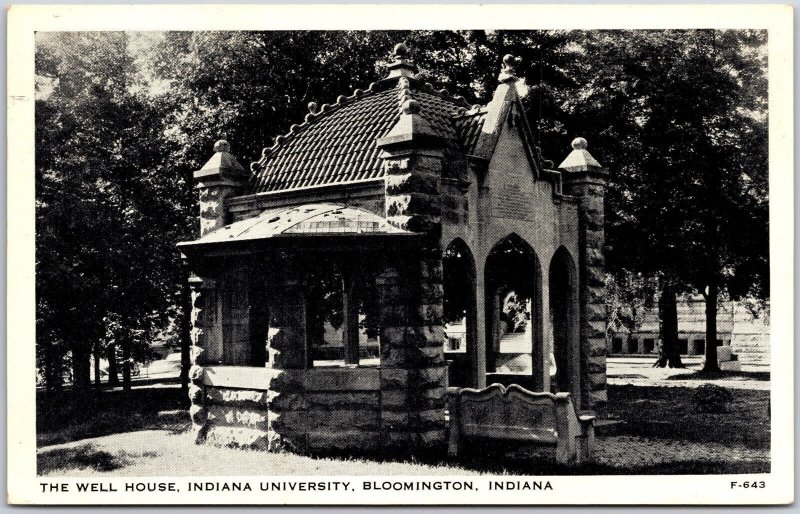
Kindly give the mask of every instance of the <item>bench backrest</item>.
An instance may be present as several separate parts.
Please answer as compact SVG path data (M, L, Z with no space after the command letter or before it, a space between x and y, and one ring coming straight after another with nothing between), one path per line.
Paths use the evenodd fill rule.
M466 436L535 442L542 444L556 444L559 431L564 431L570 422L577 423L577 419L569 421L569 414L576 418L568 394L535 393L513 384L506 388L499 384L494 384L482 390L468 389L451 390L449 394L457 395L456 403L459 412L454 416L458 421L461 433Z

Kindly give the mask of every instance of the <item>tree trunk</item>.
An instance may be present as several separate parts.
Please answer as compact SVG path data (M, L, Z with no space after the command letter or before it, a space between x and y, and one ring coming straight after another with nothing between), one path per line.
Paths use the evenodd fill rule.
M46 342L45 359L45 384L47 389L52 390L60 390L63 384L63 356L54 341L51 340Z
M131 355L130 342L128 338L123 338L122 341L123 367L122 365L123 377L123 390L127 392L131 391Z
M118 369L118 365L116 355L116 344L109 344L107 348L108 370L108 379L107 379L109 386L114 387L119 385Z
M101 349L99 343L95 343L93 354L94 362L94 381L95 389L100 390L101 388L100 360L100 353Z
M718 287L716 283L712 283L708 285L708 291L705 297L706 336L705 353L705 362L703 367L703 371L719 371L717 355L717 328L716 323L718 299Z
M72 344L72 359L73 381L73 391L76 396L84 396L89 392L91 385L90 358L91 353L85 344Z
M659 302L660 336L662 342L660 350L660 355L653 367L660 367L681 368L685 367L681 361L680 352L678 345L678 327L676 295L675 290L670 282L665 280L662 285L662 289Z

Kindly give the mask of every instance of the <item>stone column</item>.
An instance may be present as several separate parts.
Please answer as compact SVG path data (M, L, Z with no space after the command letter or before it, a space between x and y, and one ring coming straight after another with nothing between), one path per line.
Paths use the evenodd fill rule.
M202 442L208 429L207 422L208 413L204 403L203 380L203 366L209 363L207 351L211 342L214 315L218 298L216 281L210 278L193 275L190 279L192 299L191 325L192 357L192 367L190 371L190 379L192 383L189 390L191 404L190 413L198 442ZM200 235L202 236L225 225L227 221L227 215L224 203L226 198L241 193L249 175L230 153L230 146L227 141L221 140L214 145L215 153L204 166L193 174L199 194L200 214Z
M444 359L443 296L441 256L435 251L429 251L416 258L410 256L399 263L393 263L376 279L376 286L380 295L379 303L381 327L381 434L383 449L405 452L444 445L444 398L447 376L446 363Z
M191 315L191 351L192 365L189 375L191 382L189 389L189 395L191 404L190 415L197 442L203 442L208 428L207 423L208 412L204 404L203 366L208 363L206 349L210 343L211 331L213 323L213 312L216 308L215 295L216 282L209 278L203 278L193 275L190 280L192 310Z
M269 359L267 366L270 370L267 447L271 452L287 448L294 449L304 449L307 443L295 420L290 420L291 416L295 416L302 399L303 387L301 376L297 371L306 369L310 363L306 326L306 289L303 274L287 260L274 263L268 279L269 287L268 303L269 327L268 345Z
M580 316L581 320L580 331L581 346L583 405L579 407L601 410L607 401L606 380L606 315L604 291L605 277L603 248L605 244L604 229L604 198L607 181L607 172L586 150L587 144L584 138L576 138L572 143L573 151L559 167L564 173L564 185L565 193L579 198L579 238Z
M409 97L410 90L401 88L399 93L402 103L400 108L402 113L398 122L386 136L378 140L377 145L382 151L381 156L384 164L386 193L385 200L386 217L393 225L410 231L427 233L438 236L441 230L441 184L443 149L443 140L432 129L419 113L419 103Z

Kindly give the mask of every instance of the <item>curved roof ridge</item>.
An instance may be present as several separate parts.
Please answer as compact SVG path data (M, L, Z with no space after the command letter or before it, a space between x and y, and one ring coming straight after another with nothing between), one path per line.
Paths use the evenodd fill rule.
M381 87L381 81L371 82L366 90L355 88L350 96L339 95L334 104L323 103L321 107L317 108L317 103L313 101L308 104L309 112L304 118L304 121L300 124L292 124L288 133L276 135L272 146L263 148L261 157L259 160L251 162L250 167L251 171L256 172L264 165L268 156L279 148L285 142L319 119L334 112L344 106L371 94L388 89L388 87Z

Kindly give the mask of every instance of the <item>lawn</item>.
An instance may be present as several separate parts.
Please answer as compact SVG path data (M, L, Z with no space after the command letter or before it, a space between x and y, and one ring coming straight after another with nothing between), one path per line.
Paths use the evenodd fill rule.
M622 421L613 432L599 437L595 463L577 470L557 466L550 456L524 449L477 446L456 461L441 454L412 458L308 456L194 445L186 411L171 408L183 401L178 387L158 392L152 401L153 391L135 390L132 402L141 408L137 415L128 414L121 397L113 395L113 401L101 401L102 407L90 415L74 416L62 414L59 423L44 419L39 425L38 469L41 475L178 476L319 475L430 475L503 474L547 475L574 474L692 474L765 472L769 470L769 392L763 391L735 390L730 412L720 414L700 413L694 410L690 400L694 389L678 387L609 386L609 415Z

